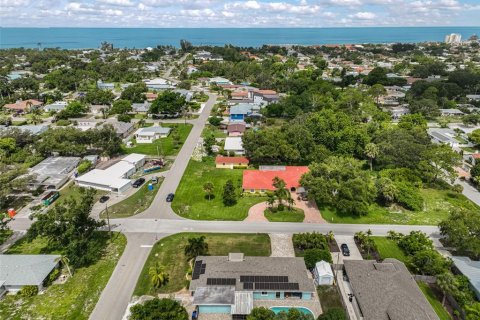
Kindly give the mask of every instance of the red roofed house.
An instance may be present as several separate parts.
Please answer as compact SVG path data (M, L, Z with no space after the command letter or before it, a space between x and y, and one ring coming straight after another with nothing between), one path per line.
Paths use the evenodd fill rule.
M249 163L249 160L245 157L231 157L217 156L215 160L216 166L216 168L220 168L233 169L236 167L247 167Z
M151 101L155 100L158 96L158 94L156 93L146 93L146 97L147 101Z
M268 166L266 167L262 167L258 170L245 170L243 173L243 182L242 187L244 192L263 192L275 190L272 183L274 178L277 177L285 181L287 190L294 191L300 186L300 179L305 173L309 172L309 168L306 166Z
M37 100L31 99L22 101L20 100L11 104L6 104L5 103L4 108L20 113L24 113L30 111L31 108L40 107L43 103Z

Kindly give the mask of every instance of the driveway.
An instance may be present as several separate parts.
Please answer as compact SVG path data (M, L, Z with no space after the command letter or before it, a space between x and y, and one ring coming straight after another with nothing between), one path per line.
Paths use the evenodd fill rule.
M295 254L292 239L292 234L269 234L271 245L271 257L295 257Z
M363 260L363 259L355 243L354 238L353 236L343 235L335 235L335 238L339 247L344 243L347 244L348 247L350 251L350 256L343 256L342 252L332 253L332 257L333 263L338 264L343 264L344 259L345 260Z

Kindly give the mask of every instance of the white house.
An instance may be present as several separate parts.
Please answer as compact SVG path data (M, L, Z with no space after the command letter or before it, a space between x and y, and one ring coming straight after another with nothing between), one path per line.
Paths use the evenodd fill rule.
M34 255L4 254L0 254L0 297L4 294L10 292L14 293L19 291L25 286L37 286L40 291L43 287L43 283L50 273L58 266L60 255Z
M158 126L153 126L151 127L141 128L137 130L134 134L137 143L153 143L155 140L168 137L169 134L171 130L171 128Z
M156 78L154 79L144 80L145 83L148 89L155 90L160 90L173 89L175 88L170 81L160 78Z
M131 188L131 180L129 179L145 162L145 155L137 154L130 154L120 161L104 170L98 169L94 169L75 179L77 184L82 187L92 188L107 191L115 192L120 194Z
M45 105L43 108L45 112L51 112L53 111L58 112L63 110L67 107L68 103L64 101L58 101L51 104Z
M224 150L228 152L233 152L237 155L243 155L244 151L242 139L241 137L227 137L225 140Z
M328 262L322 260L322 261L317 262L313 271L314 276L316 285L333 285L334 277L334 275L330 265Z

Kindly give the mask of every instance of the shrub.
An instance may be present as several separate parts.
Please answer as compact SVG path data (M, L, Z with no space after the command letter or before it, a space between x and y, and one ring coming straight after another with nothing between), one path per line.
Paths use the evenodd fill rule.
M49 275L46 279L44 283L45 286L49 286L50 285L57 279L60 274L60 272L58 268L55 268Z
M61 120L56 121L56 125L59 126L67 126L71 124L72 122L68 120L63 119L59 119Z
M293 235L293 243L295 247L301 250L316 249L328 249L329 247L325 235L315 232L310 233L306 233L296 234Z
M91 168L92 164L91 162L87 160L82 160L84 161L81 161L77 169L78 173L81 174L85 173L86 172Z
M414 255L416 252L424 250L433 250L433 241L428 238L426 234L420 231L413 231L407 235L401 238L398 242L399 247L408 255Z
M22 288L19 293L24 297L30 297L34 296L38 294L38 287L34 285L27 285Z
M339 308L334 308L330 309L318 317L318 320L347 320L347 317L344 310Z
M395 185L399 191L397 197L397 203L401 205L407 209L415 211L419 211L423 209L423 199L418 189L414 186L408 183L404 182L395 183Z
M132 117L131 115L125 114L120 114L117 116L117 120L121 122L124 122L129 123L131 121Z
M332 263L332 257L330 251L327 249L307 249L309 250L305 250L304 255L305 264L308 269L312 269L314 268L316 263L322 260L327 262Z

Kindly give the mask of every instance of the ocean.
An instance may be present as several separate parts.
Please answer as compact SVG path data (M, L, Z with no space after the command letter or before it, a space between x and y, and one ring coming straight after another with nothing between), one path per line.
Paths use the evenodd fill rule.
M158 45L171 45L178 47L181 39L185 39L196 45L214 45L221 46L228 44L245 47L259 47L265 44L293 44L306 45L339 44L381 43L408 42L443 41L446 34L455 33L461 34L463 39L467 39L474 34L480 35L480 26L478 27L385 27L339 28L4 28L0 28L0 49L23 47L27 48L48 47L56 47L70 49L99 48L101 42L106 41L114 44L118 48L139 48L154 47Z

